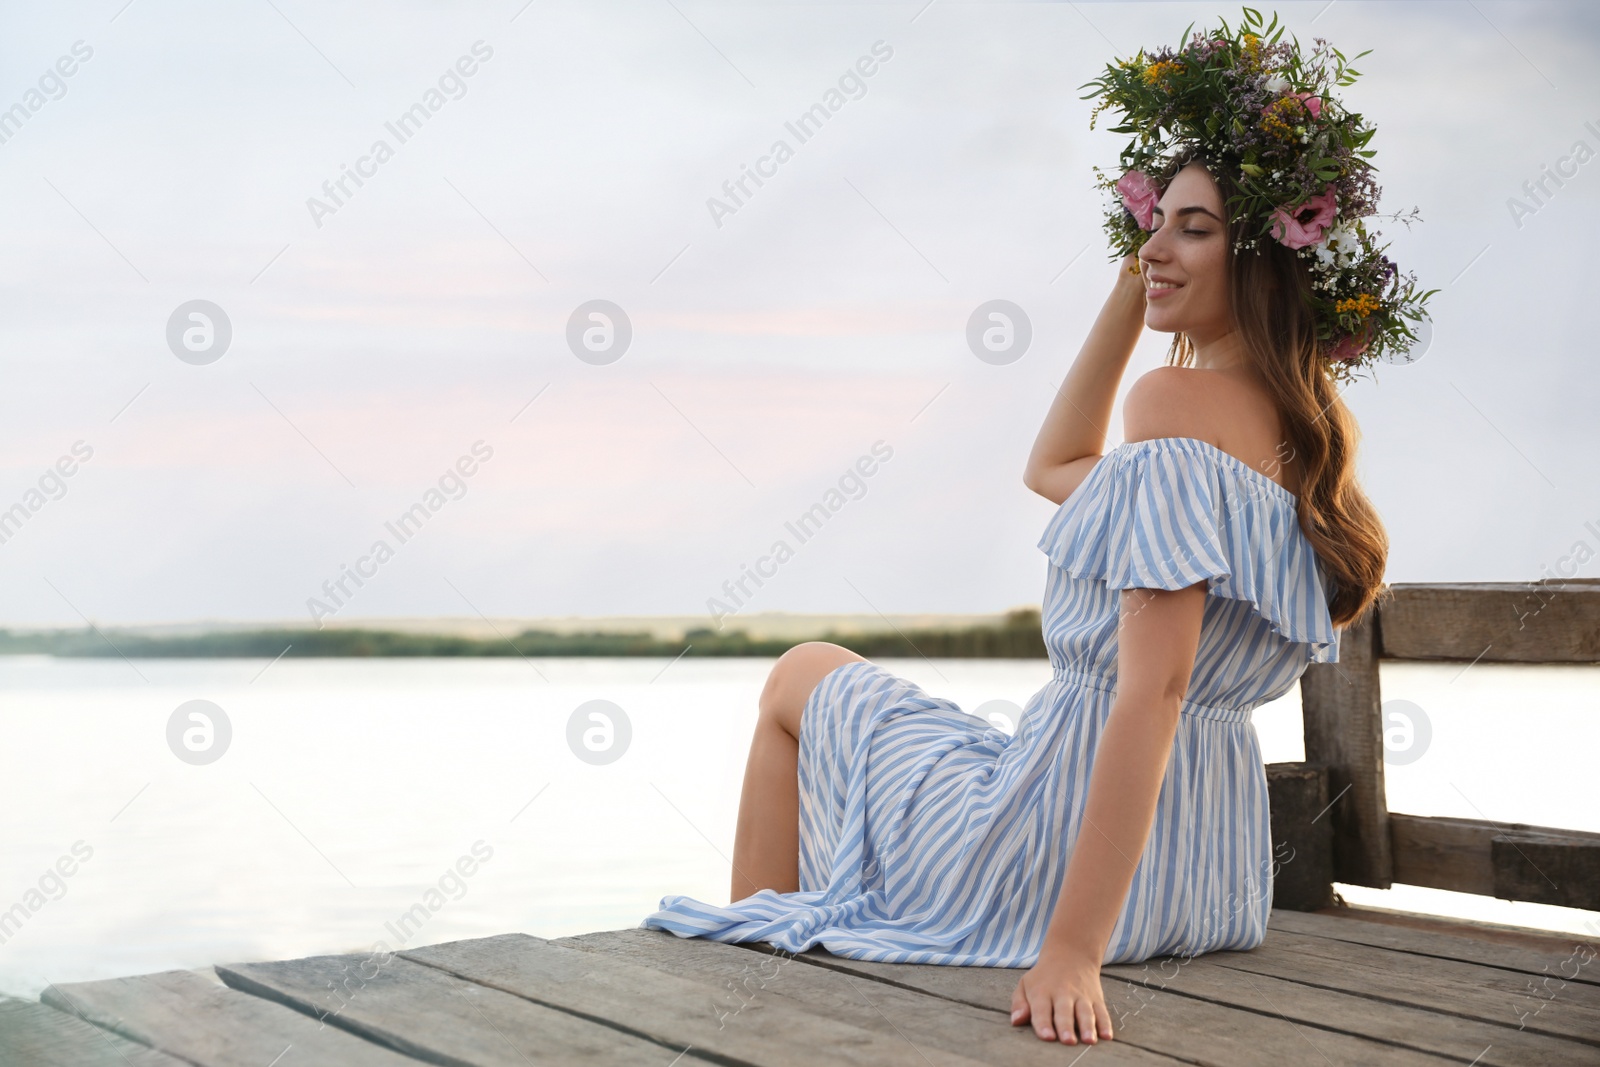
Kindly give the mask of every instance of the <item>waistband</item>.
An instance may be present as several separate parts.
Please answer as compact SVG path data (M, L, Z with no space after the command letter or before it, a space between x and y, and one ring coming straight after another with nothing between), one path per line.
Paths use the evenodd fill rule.
M1250 722L1255 705L1240 707L1226 707L1185 700L1180 706L1180 713L1208 719L1229 722ZM1053 674L1056 679L1069 681L1110 694L1116 693L1115 680L1104 676L1066 667L1054 666Z

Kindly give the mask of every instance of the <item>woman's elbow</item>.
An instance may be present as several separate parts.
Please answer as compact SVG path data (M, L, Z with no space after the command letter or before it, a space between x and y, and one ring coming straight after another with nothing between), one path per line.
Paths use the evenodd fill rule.
M1030 464L1024 468L1022 479L1023 485L1029 490L1042 496L1048 496L1045 486L1045 482L1039 469Z

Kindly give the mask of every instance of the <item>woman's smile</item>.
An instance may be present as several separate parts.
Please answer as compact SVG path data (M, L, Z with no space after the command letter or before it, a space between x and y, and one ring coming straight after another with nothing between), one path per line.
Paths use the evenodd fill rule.
M1146 294L1149 299L1164 297L1176 292L1181 287L1181 283L1172 282L1165 279L1159 279L1152 275L1147 278Z

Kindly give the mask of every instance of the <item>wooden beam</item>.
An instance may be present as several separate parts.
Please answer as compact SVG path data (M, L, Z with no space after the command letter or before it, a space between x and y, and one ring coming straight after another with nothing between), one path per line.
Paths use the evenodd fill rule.
M1333 905L1332 835L1326 767L1303 763L1276 763L1266 765L1269 796L1273 871L1272 907L1276 909L1311 911Z
M1600 910L1600 833L1596 833L1484 820L1393 814L1390 818L1395 882L1567 907Z
M1379 604L1382 657L1418 660L1459 660L1506 663L1600 663L1600 579L1574 579L1523 583L1396 584Z
M1339 662L1310 665L1300 679L1304 727L1305 763L1327 767L1332 839L1334 880L1350 884L1387 889L1391 882L1390 834L1387 821L1378 658L1379 638L1376 614L1371 611L1341 632Z

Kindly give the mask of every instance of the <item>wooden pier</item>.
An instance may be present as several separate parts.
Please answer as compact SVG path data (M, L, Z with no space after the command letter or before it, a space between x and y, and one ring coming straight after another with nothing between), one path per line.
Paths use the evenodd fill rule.
M526 1067L531 1064L913 1065L923 1067L1075 1063L1283 1067L1287 1064L1556 1067L1600 1064L1600 967L1583 939L1362 908L1336 908L1316 913L1274 911L1266 943L1253 951L1170 957L1107 967L1102 978L1117 1036L1092 1046L1050 1043L1009 1022L1010 998L1022 970L860 962L815 949L795 956L761 944L731 945L636 928L547 940L516 934L416 948L380 961L363 954L219 965L212 972L178 971L49 987L39 1002L0 999L0 1063L44 1067L243 1067L454 1065Z
M0 998L0 1067L242 1067L585 1064L870 1065L1198 1064L1225 1067L1368 1064L1571 1067L1600 1065L1600 925L1586 937L1335 904L1334 883L1385 888L1397 882L1600 911L1600 834L1553 827L1392 813L1386 808L1379 661L1387 659L1514 663L1600 662L1600 581L1401 587L1343 635L1340 663L1312 666L1301 681L1307 760L1268 766L1276 871L1268 937L1254 951L1166 957L1103 969L1116 1039L1089 1046L1045 1042L1008 1019L1019 970L861 962L816 949L795 956L763 943L732 945L628 928L551 940L515 934L408 949L391 956L333 955L50 986L38 1002Z

